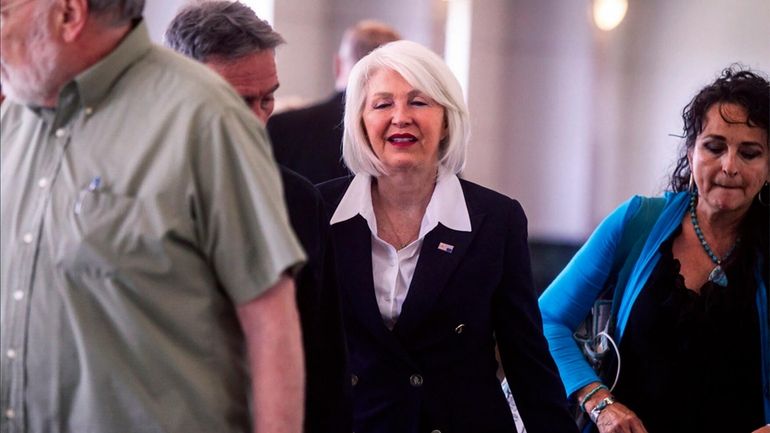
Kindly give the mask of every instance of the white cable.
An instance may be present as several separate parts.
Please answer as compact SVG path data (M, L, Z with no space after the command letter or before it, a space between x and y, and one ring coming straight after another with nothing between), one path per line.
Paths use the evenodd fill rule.
M619 379L621 364L621 359L619 350L616 344L610 335L607 332L603 331L598 333L596 337L603 336L608 339L612 346L616 354L617 362L617 366L615 378L612 385L609 390L611 393L617 385Z

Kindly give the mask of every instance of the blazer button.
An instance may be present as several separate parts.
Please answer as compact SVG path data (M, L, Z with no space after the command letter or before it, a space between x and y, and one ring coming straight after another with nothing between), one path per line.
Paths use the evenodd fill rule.
M359 380L358 376L354 374L352 374L351 377L351 384L352 386L356 386Z
M455 328L455 332L458 334L460 334L463 332L466 325L461 323Z
M423 382L423 377L418 374L414 374L410 376L410 384L415 387L419 387L422 386Z

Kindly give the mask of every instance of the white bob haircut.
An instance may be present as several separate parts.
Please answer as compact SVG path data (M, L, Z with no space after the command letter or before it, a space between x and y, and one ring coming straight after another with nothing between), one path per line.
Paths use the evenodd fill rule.
M380 69L390 69L400 74L409 85L427 95L444 108L448 137L441 143L439 151L439 171L457 174L463 170L470 133L470 120L460 84L443 60L436 53L421 45L411 41L402 40L389 43L374 50L355 64L349 76L346 93L342 150L343 158L349 169L355 174L363 172L376 177L389 174L386 168L373 152L363 125L363 111L366 100L369 79Z

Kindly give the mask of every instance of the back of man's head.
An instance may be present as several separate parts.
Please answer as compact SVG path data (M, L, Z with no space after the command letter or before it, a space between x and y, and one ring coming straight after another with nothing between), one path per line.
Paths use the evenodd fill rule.
M137 19L141 18L146 0L88 0L88 5L90 13L98 17L102 17L104 22L109 25L122 25Z
M378 47L392 41L402 39L397 31L388 25L378 21L372 20L363 20L348 28L343 36L340 46L339 54L350 59L355 63L356 62Z
M166 45L174 50L204 63L210 57L229 59L237 59L256 52L274 49L285 42L281 35L274 31L267 21L262 20L247 6L239 2L218 0L198 3L182 9L169 26L164 35Z
M337 90L344 90L349 72L356 62L378 47L387 43L401 39L400 34L392 27L384 23L373 20L362 20L347 29L342 38L337 55L335 77Z

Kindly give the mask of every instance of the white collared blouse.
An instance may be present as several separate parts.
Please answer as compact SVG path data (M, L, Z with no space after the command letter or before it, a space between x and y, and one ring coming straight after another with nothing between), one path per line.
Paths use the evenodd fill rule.
M425 236L440 223L453 230L471 232L471 227L469 214L460 182L456 175L448 173L439 174L436 185L422 220L418 238L407 246L399 250L381 239L377 232L377 223L372 203L371 190L371 176L360 172L354 178L341 200L330 221L330 225L347 220L360 214L366 221L370 230L372 239L372 264L375 295L382 319L389 329L393 329L397 321L408 292L420 254L420 250Z

